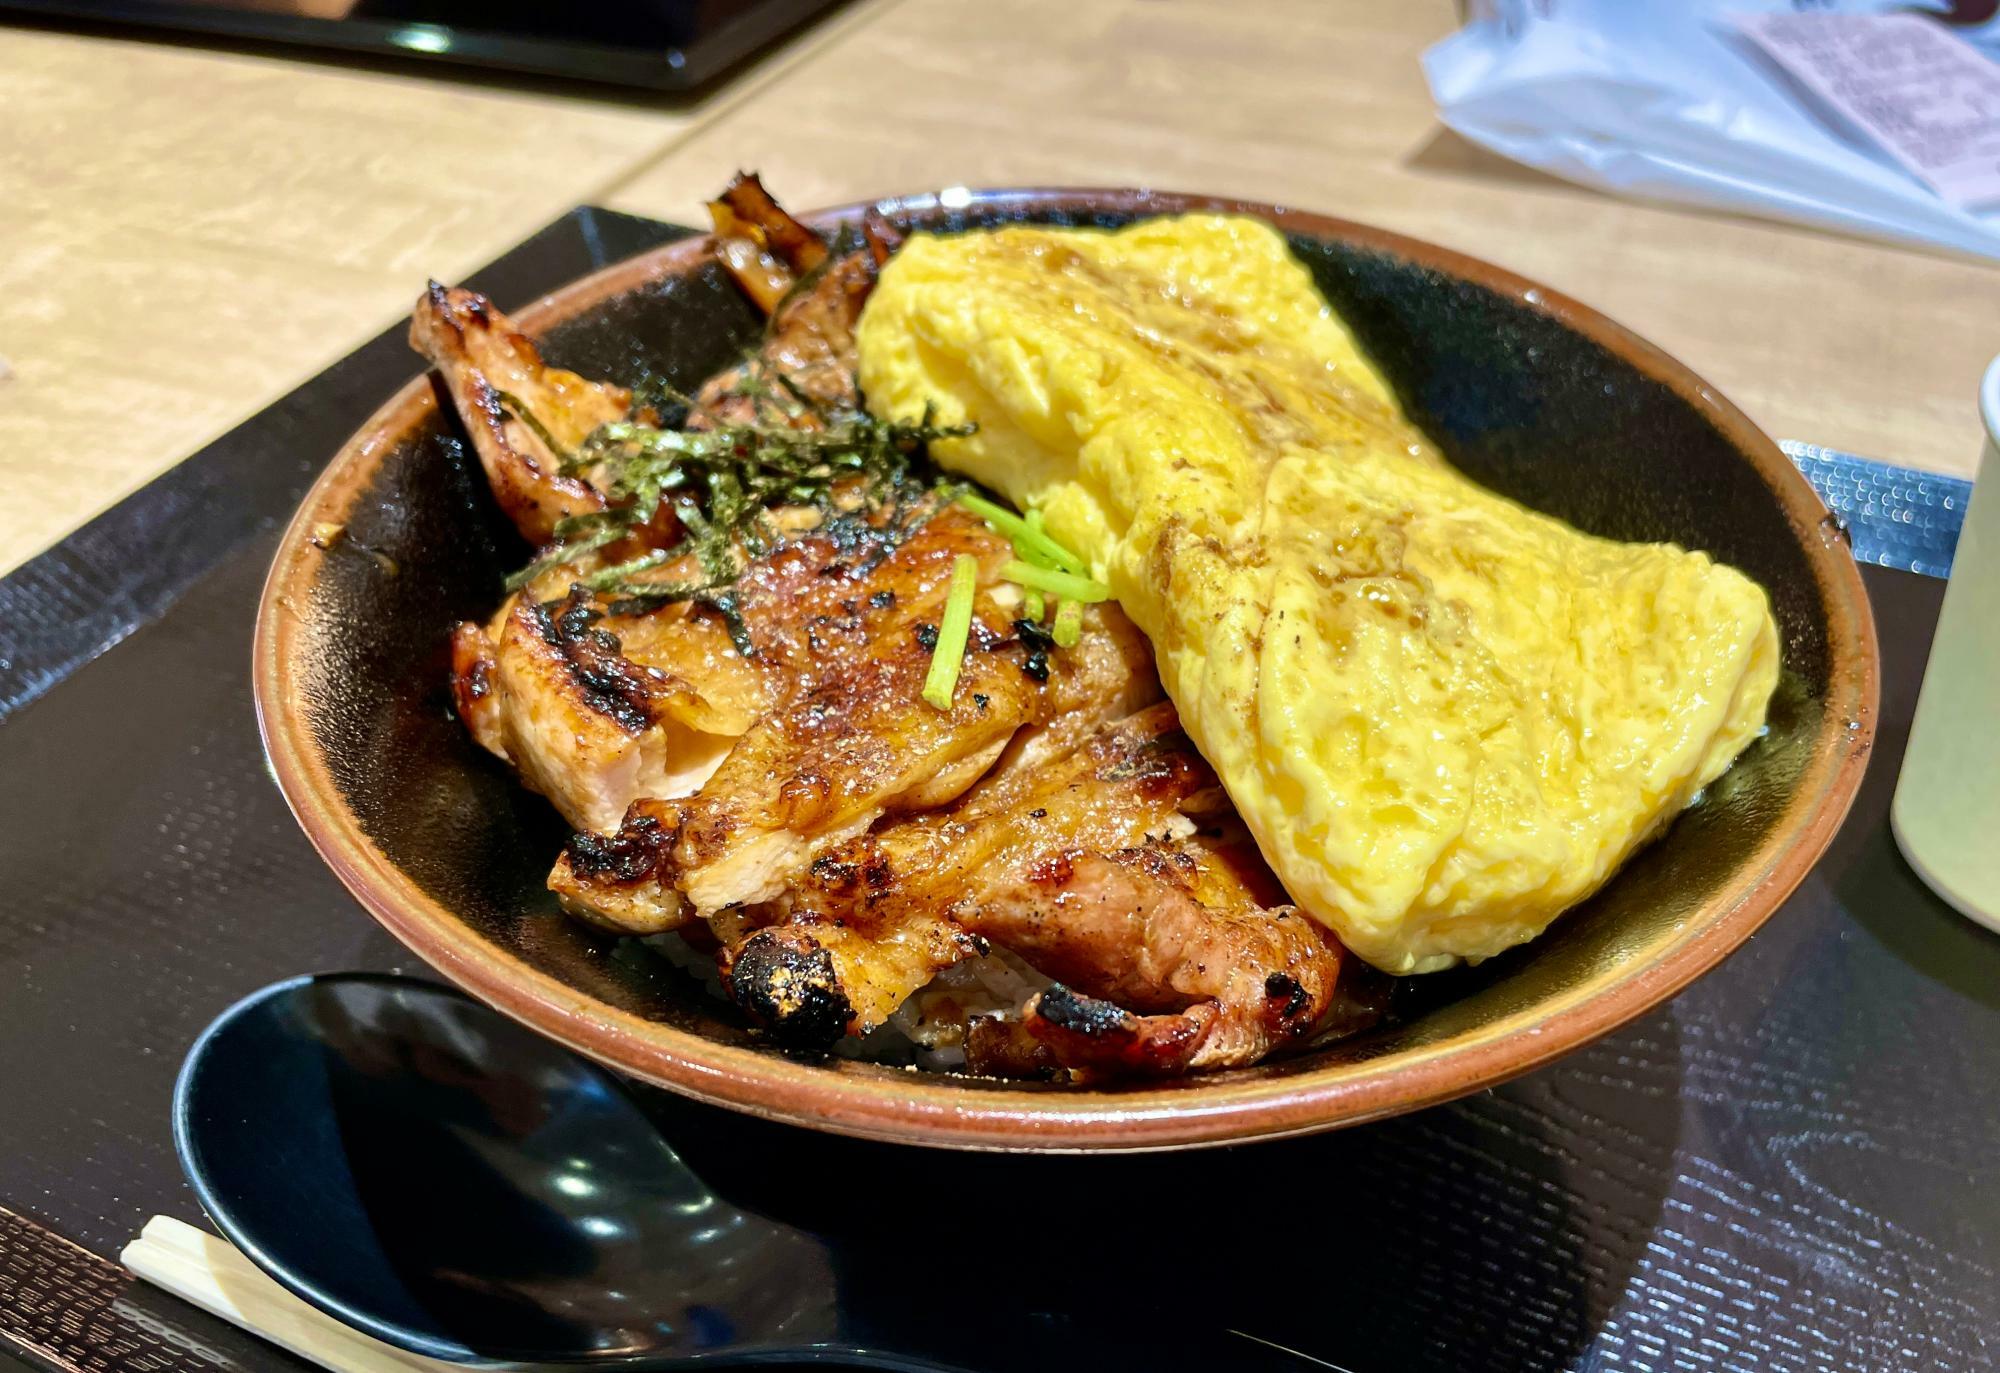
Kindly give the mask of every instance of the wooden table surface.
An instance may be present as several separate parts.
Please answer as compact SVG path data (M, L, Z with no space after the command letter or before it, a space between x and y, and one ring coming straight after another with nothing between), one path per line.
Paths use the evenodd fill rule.
M759 168L778 195L799 206L960 184L1139 184L1295 203L1436 240L1537 278L1609 313L1691 364L1773 433L1929 469L1969 474L1977 455L1976 378L2000 343L2000 266L1727 216L1627 203L1511 165L1451 135L1435 120L1417 57L1455 22L1451 0L986 0L862 0L696 98L624 97L98 37L0 28L0 354L13 374L0 382L0 570L18 563L392 322L428 277L464 274L580 201L696 223L701 200L739 166Z

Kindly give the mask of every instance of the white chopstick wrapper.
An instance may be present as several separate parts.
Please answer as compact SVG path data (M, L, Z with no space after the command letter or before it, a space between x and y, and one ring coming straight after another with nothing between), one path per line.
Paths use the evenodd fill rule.
M124 1266L139 1277L302 1358L339 1373L464 1373L460 1366L403 1351L342 1324L285 1290L225 1241L192 1226L164 1216L154 1216L119 1256Z

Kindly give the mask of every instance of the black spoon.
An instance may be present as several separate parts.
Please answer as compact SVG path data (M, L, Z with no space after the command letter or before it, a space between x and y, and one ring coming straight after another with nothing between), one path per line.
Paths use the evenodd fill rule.
M379 974L302 977L264 989L225 1012L191 1048L177 1084L173 1128L181 1162L206 1212L238 1248L287 1289L341 1321L403 1349L454 1362L501 1368L554 1363L678 1367L832 1361L887 1369L934 1370L963 1366L844 1340L830 1251L806 1232L731 1207L689 1170L620 1083L601 1069L456 992L430 983Z
M1209 1373L1338 1365L1226 1325L1223 1312L1268 1330L1290 1320L1320 1339L1316 1282L1300 1293L1263 1260L1275 1227L1306 1225L1300 1178L1327 1174L1328 1165L1261 1151L1257 1168L1163 1156L1092 1160L952 1154L812 1135L637 1088L450 988L405 977L353 973L297 978L260 991L226 1011L190 1049L175 1092L174 1138L199 1202L227 1237L280 1285L343 1322L412 1352L489 1369L560 1365L660 1369L780 1364L1021 1373L1088 1367L1096 1373ZM700 1174L666 1141L663 1129L703 1162ZM1347 1220L1344 1189L1325 1189ZM1314 1271L1339 1251L1322 1245Z

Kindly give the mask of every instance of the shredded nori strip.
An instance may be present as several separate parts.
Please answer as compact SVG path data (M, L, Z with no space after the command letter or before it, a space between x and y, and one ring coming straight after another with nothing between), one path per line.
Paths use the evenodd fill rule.
M694 601L722 616L740 653L755 654L732 590L750 561L773 550L784 538L770 512L777 507L811 507L821 512L820 531L858 546L871 542L863 572L940 505L933 493L956 490L929 466L924 450L931 441L971 434L972 426L939 427L928 412L915 424L880 421L860 410L830 411L779 375L784 394L775 394L747 367L737 393L752 398L752 421L693 431L646 421L652 413L677 411L684 419L693 403L662 382L638 388L631 418L602 425L568 453L516 397L498 392L502 403L549 445L566 477L592 472L607 508L569 517L555 525L555 542L506 583L511 590L643 531L667 508L683 532L679 542L577 577L577 583L609 599L613 613L633 613L672 602ZM699 577L660 580L645 574L691 555Z

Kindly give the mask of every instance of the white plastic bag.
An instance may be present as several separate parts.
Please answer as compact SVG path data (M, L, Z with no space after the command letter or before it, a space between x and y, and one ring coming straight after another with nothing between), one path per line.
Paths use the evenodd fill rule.
M1474 18L1424 55L1424 68L1443 122L1463 136L1505 156L1579 183L1634 196L1727 209L1897 240L1926 242L2000 258L2000 213L1962 211L1947 203L1862 136L1811 110L1734 29L1734 16L1811 9L1848 13L1951 9L1949 0L1820 0L1804 7L1793 0L1476 0ZM2000 60L2000 19L1957 32L1994 60Z

